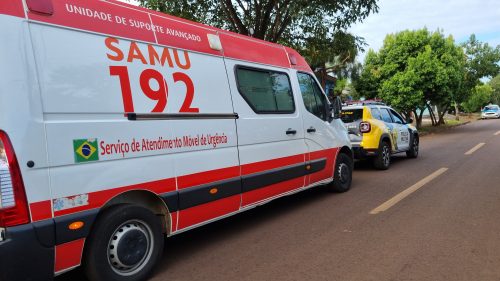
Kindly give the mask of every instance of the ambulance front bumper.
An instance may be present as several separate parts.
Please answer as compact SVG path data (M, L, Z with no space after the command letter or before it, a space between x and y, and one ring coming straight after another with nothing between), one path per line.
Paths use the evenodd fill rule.
M50 235L50 225L41 225L28 224L4 229L3 238L0 242L0 280L12 281L23 280L30 281L53 280L54 272L54 246L46 245L42 245L43 236Z

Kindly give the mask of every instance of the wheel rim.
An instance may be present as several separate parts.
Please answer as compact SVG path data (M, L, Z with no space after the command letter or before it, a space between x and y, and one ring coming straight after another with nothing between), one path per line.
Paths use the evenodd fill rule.
M389 166L390 162L390 153L389 149L387 145L384 145L382 151L382 158L384 166Z
M345 163L341 163L338 168L339 181L341 184L345 184L349 182L350 176L350 172L349 174L350 169L348 165Z
M419 151L419 144L418 139L415 138L413 142L413 149L414 155L418 155Z
M153 236L151 228L145 223L139 220L129 220L118 227L111 237L108 243L108 262L115 273L124 276L129 276L135 274L144 268L144 267L150 260L153 250Z

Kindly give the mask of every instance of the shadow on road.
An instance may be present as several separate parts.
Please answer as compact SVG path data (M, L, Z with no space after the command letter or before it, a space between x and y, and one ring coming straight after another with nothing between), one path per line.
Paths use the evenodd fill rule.
M355 161L354 166L354 171L378 171L374 167L371 159L367 159L363 160L359 160ZM391 166L389 167L389 171L392 167L392 166L396 165L399 163L408 159L405 154L406 153L400 153L402 154L398 154L391 157Z
M232 237L248 231L262 224L276 219L290 211L304 208L325 196L337 196L328 192L325 187L321 186L292 195L277 199L270 203L228 218L170 237L165 240L165 245L164 254L156 271L153 275L161 275L176 265L176 261L180 261L193 255L207 247L213 244L222 243ZM83 272L79 267L77 269L57 277L55 281L88 281L83 276Z

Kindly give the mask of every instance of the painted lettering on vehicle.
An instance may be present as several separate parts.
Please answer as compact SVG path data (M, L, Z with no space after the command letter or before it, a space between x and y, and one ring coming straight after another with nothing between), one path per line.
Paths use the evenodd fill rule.
M118 155L124 158L129 154L134 153L157 151L164 151L185 148L192 148L196 147L205 148L216 148L221 145L227 144L229 140L226 134L222 133L217 133L213 134L208 134L186 135L180 137L166 138L160 136L156 139L142 138L134 138L129 141L118 140L110 142L102 139L99 143L100 151L100 155L103 156Z
M181 107L177 112L182 113L199 113L199 108L191 106L195 97L195 86L190 76L182 71L191 69L191 60L187 51L181 51L164 47L157 47L162 50L159 52L155 46L148 44L142 50L137 43L133 41L129 43L120 44L120 40L116 38L110 37L105 39L105 44L108 51L106 55L110 61L117 62L138 63L143 65L156 66L173 69L181 70L171 73L174 83L183 83L186 90L184 101ZM156 105L149 111L153 113L161 113L165 111L167 107L169 94L169 87L165 79L165 75L157 70L152 68L146 68L141 73L138 78L142 94L149 99L156 101ZM131 77L127 66L121 65L113 65L108 67L110 75L118 77L122 94L124 113L130 113L135 112L134 107L134 97L131 84L138 79ZM150 86L153 80L157 87ZM183 57L181 60L180 51Z

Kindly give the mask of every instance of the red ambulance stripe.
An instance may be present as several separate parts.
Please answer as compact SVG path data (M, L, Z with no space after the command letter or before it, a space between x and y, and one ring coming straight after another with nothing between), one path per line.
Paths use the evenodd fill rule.
M66 1L57 0L59 1L52 1L54 8L54 14L50 16L29 12L28 17L29 19L58 25L96 32L150 42L156 42L154 33L151 29L151 22L148 13L100 1L64 0ZM148 30L146 25L150 25Z
M52 218L52 207L51 202L52 201L48 200L47 201L43 201L32 203L31 202L30 207L32 222L34 222Z
M89 204L87 205L54 212L54 216L60 216L102 207L108 201L117 195L132 190L147 190L157 194L167 193L176 190L175 178L166 179L110 189L89 193ZM240 167L238 166L224 168L181 176L177 177L177 184L180 189L201 185L217 181L220 181L240 176ZM241 175L247 175L304 162L307 154L300 154L291 156L241 165ZM338 148L311 152L311 160L327 158L326 169L317 173L311 175L313 182L317 179L320 180L328 178L333 175L333 169L334 161ZM50 201L36 203L47 205Z
M136 10L144 12L148 12L149 10L145 8L125 2L123 2L116 0L100 0L103 2L107 2L116 5L126 7L130 9Z
M161 27L156 33L158 44L166 45L189 50L221 56L222 52L211 49L208 39L208 34L216 35L216 30L210 30L192 25L178 22L178 21L163 17L152 15L151 18L154 24Z
M0 1L0 14L8 15L13 16L25 18L24 8L21 0L9 0L7 1L3 0L5 1Z
M81 260L85 239L83 238L78 240L73 241L60 245L56 245L55 250L55 271L56 273L61 271L67 269L81 265Z
M292 67L301 71L312 72L305 59L292 49L276 44L233 33L146 9L115 1L101 1L61 0L52 2L54 7L54 14L50 16L38 14L33 12L28 12L28 18L32 20L120 37L160 44L213 55L222 55L220 51L211 49L208 42L207 34L219 34L223 48L224 56L235 59L287 68ZM24 11L18 6L21 2L17 0L16 4L0 4L0 13L11 13L24 17ZM289 54L293 54L298 64L291 66L290 64Z
M91 193L87 194L89 195L88 205L54 212L54 216L60 216L74 213L91 209L98 208L102 207L105 203L117 195L124 192L132 190L145 190L150 191L156 194L166 193L172 191L176 191L175 178L167 179L144 183L134 185L111 189L104 190Z
M225 198L215 201L187 209L182 211L182 218L179 222L179 229L181 229L201 223L211 219L217 218L239 210L240 205L241 195L236 195L229 197Z
M177 231L178 212L175 212L171 213L171 232L173 232Z
M136 5L130 4L126 2L122 2L117 0L101 0L101 1L110 3L116 5L128 8L132 10L148 13L155 16L168 18L179 22L197 26L198 27L212 30L221 31L221 30L201 23L195 22L182 18L156 11L141 7Z
M333 173L335 162L336 156L339 150L338 148L334 148L330 149L311 152L310 155L310 161L327 158L325 169L324 169L316 173L310 175L309 178L310 179L307 184L313 183L329 178L333 177Z
M261 188L244 193L242 202L242 206L245 206L256 203L293 190L300 188L304 186L304 177L300 177L298 178L275 184L262 188Z
M207 171L178 177L177 180L178 188L181 189L194 186L206 184L214 182L228 179L238 177L240 176L240 169L237 165L232 167L224 168L215 170Z
M273 169L287 166L291 165L305 162L305 154L296 155L268 160L260 162L256 162L242 165L242 175L247 175Z
M289 56L293 56L295 59L297 63L296 65L292 65L290 64L289 66L297 70L311 73L313 72L312 70L305 59L296 51L295 50L288 47L284 47L288 55Z
M291 67L287 56L282 46L273 44L263 41L259 41L237 35L233 35L228 33L219 34L225 57L242 60L265 64L287 68Z

